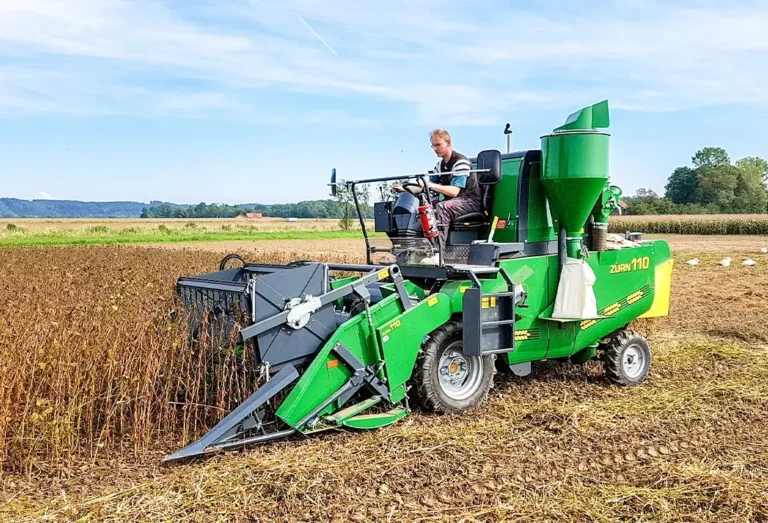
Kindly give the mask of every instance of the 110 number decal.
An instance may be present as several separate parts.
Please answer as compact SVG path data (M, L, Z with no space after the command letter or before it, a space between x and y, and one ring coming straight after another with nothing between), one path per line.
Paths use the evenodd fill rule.
M650 257L646 256L645 257L635 258L631 260L631 262L626 263L614 264L610 266L610 274L629 272L634 271L641 270L645 270L649 269L650 265Z

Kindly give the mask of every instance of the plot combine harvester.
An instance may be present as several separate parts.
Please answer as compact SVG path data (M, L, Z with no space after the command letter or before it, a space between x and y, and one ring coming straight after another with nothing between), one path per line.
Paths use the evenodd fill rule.
M532 362L555 359L581 363L597 357L603 360L607 379L618 385L637 385L647 377L652 358L647 340L627 327L636 318L664 316L668 314L672 266L670 248L664 241L607 242L608 220L622 192L608 182L609 134L599 130L609 126L607 101L571 114L564 125L541 138L541 149L507 153L485 149L471 161L483 193L484 212L460 217L451 224L446 250L437 250L439 263L428 265L419 262L433 254L433 243L423 234L430 216L419 216L437 195L426 191L403 192L395 200L374 204L375 231L387 233L388 247L373 245L357 205L366 246L366 264L356 265L300 261L284 265L251 264L178 280L177 288L197 332L211 325L224 325L227 332L239 324L243 344L268 380L203 437L165 459L169 461L289 436L342 428L371 429L388 425L408 415L413 404L427 411L450 414L477 407L487 395L497 371L529 375ZM407 191L430 174L420 174L344 182L354 195L356 185L408 178ZM376 256L390 257L387 263L373 262ZM337 188L334 169L331 186Z

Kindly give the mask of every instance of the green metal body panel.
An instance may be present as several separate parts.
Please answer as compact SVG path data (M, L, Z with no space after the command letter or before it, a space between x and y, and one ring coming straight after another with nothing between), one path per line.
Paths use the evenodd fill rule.
M519 176L522 164L522 158L516 158L502 161L502 176L500 181L494 188L492 211L492 216L498 217L501 220L505 220L504 227L496 230L494 234L494 241L499 242L514 242L518 241L517 235L518 217L518 192Z
M596 342L607 335L626 325L648 311L653 303L655 294L655 268L671 258L671 253L668 244L663 241L646 242L640 247L594 253L586 260L595 273L596 281L594 288L597 304L598 314L607 318L580 322L575 346L580 349Z
M549 283L550 278L549 269L550 264L557 263L556 257L548 256L538 256L504 261L498 264L505 269L514 283L521 286L528 295L524 306L516 308L515 340L516 350L507 355L510 364L532 361L545 358L548 346L548 337L549 323L538 318L550 304L553 299Z
M351 277L341 278L330 281L330 285L331 289L337 289L355 281L360 278L357 276L353 276Z
M502 225L498 226L494 234L494 242L516 242L522 240L518 236L519 215L520 181L522 171L526 166L523 158L503 159L501 180L494 188L494 195L492 211L492 215L504 221ZM527 195L528 207L526 211L527 228L525 241L530 242L552 241L557 239L559 228L559 221L553 213L546 190L541 182L542 165L539 161L530 162L530 182L527 188Z
M595 273L597 279L594 289L599 314L607 317L603 319L565 322L548 321L554 307L559 279L559 261L557 255L552 255L504 260L499 263L510 275L513 282L522 286L528 295L524 306L516 308L515 340L516 350L505 355L510 364L571 356L598 342L602 338L624 326L648 311L654 299L655 268L671 258L668 244L663 241L652 241L635 248L601 252L591 252L587 262ZM453 314L462 312L462 290L471 286L471 281L448 281L440 291L449 297ZM495 279L482 280L484 293L506 291L506 284L500 276Z
M610 123L609 109L607 99L596 104L584 108L571 114L567 119L565 124L555 129L555 131L560 131L595 128L605 128L609 127Z
M450 301L450 309L453 314L461 313L463 310L463 300L465 289L472 287L471 281L467 280L453 280L445 283L441 288L440 292L448 297ZM485 279L481 280L483 293L497 292L501 292L507 289L506 283L500 277L495 279Z
M404 282L408 295L412 297L418 298L419 300L423 300L425 296L424 290L416 285L409 281L405 280ZM397 292L394 284L386 284L381 287L382 295L385 296L389 296L394 294Z
M352 374L351 370L331 352L337 342L341 343L366 366L385 360L383 374L387 381L391 396L391 402L395 404L406 397L405 383L411 377L421 344L425 336L448 321L451 316L451 303L449 297L439 292L404 311L396 294L387 297L370 308L374 326L373 331L369 327L366 313L361 313L342 324L320 351L275 414L290 426L295 426L308 414L343 386ZM317 415L328 415L342 407L332 403ZM380 346L382 354L377 353Z
M377 328L376 332L381 346L385 362L385 373L393 404L406 396L406 381L410 379L420 348L425 336L450 320L451 316L451 298L442 292L433 295Z
M542 183L542 166L540 162L531 162L530 180L528 191L528 202L527 243L554 241L558 239L559 221L553 214L554 209L552 209L549 197Z
M543 163L542 182L550 198L550 202L555 212L569 233L577 233L581 231L608 179L609 134L595 131L571 131L547 135L541 138Z
M352 374L351 370L330 352L337 342L341 343L365 365L370 365L380 360L376 348L377 344L373 337L377 334L369 327L366 313L361 313L342 324L323 347L304 372L300 379L275 414L289 425L294 426L335 392L342 387ZM398 296L394 295L384 299L370 308L374 326L385 324L401 314L402 308ZM328 414L339 408L332 404L317 415Z
M610 136L606 133L598 131L598 127L607 127L610 122L607 102L601 102L571 114L564 125L555 129L553 133L541 137L542 160L543 164L541 180L547 193L555 215L566 230L567 236L567 253L569 257L576 258L581 257L581 241L584 226L604 188L609 177L609 152Z

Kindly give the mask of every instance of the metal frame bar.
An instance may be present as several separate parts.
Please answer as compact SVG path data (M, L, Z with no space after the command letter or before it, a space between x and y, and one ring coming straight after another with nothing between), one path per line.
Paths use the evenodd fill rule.
M361 228L366 247L366 263L372 266L372 253L377 252L375 247L371 247L364 218L362 214L356 191L356 184L363 184L386 181L393 181L405 179L420 179L424 187L428 187L426 177L437 173L418 173L400 176L368 179L348 181L343 183L350 188ZM439 241L437 242L438 252L438 262L439 266L443 266L443 256L442 247ZM466 171L460 171L460 173L471 173L490 172L490 169L477 169ZM434 207L429 189L425 193L429 207ZM442 173L438 175L452 174L456 172L453 171ZM445 224L446 228L450 224ZM328 184L331 185L339 185L337 184Z
M368 284L381 280L379 271L375 271L357 280L325 294L319 297L321 307L333 302L350 294L355 293L363 297L368 294L364 287ZM291 310L287 310L271 317L244 328L241 332L244 341L254 337L268 330L286 323ZM389 277L392 278L396 285L403 282L399 267L396 264L383 268L389 271ZM403 299L403 293L398 292L405 310L411 307L410 299ZM406 297L408 293L404 293Z
M299 379L300 375L293 365L288 364L279 371L274 377L256 391L201 438L173 454L164 458L164 462L187 458L222 448L245 444L240 441L232 442L227 442L240 433L239 426L259 408L265 404L273 397ZM249 439L254 442L259 439L273 439L271 433Z
M241 283L227 282L194 278L179 278L176 284L177 288L180 287L196 288L236 293L244 293L247 288L247 283Z
M416 179L420 177L436 175L464 173L473 173L490 172L490 169L473 169L475 170L463 171L450 171L439 173L425 172L427 173L414 173L384 177L345 181L344 184L346 185L392 181L395 181L407 179ZM332 183L328 186L337 185L343 185L340 183L333 184Z

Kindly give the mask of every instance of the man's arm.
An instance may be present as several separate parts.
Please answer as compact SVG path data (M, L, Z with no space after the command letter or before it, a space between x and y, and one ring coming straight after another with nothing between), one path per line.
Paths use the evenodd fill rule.
M429 188L449 198L453 198L459 195L462 189L453 185L448 185L434 184L430 183Z
M438 193L450 198L454 198L460 194L462 188L452 185L443 185L429 181L427 183L427 187ZM393 186L392 188L394 192L404 192L403 188L399 186ZM424 188L411 187L410 190L415 193L421 192Z

